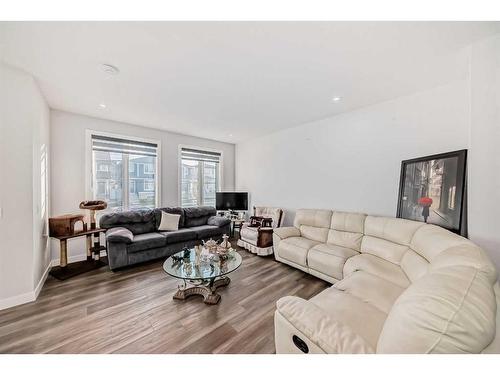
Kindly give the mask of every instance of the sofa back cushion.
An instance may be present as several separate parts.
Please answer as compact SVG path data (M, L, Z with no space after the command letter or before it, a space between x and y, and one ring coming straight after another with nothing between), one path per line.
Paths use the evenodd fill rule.
M364 229L364 223L366 218L366 214L358 213L351 213L334 211L332 214L330 229L328 232L327 243L352 249L358 251L360 250Z
M163 208L158 208L154 209L155 221L155 230L158 230L161 220L161 213L162 211L170 214L180 215L179 224L178 228L183 228L184 226L184 209L180 207L165 207Z
M184 208L184 227L194 227L198 226L207 225L208 219L211 217L216 215L216 210L214 207L204 206L194 207Z
M332 210L310 209L299 209L296 213L294 221L294 226L300 230L301 236L316 241L323 242L327 242L328 232L330 227L332 214Z
M426 273L411 284L396 301L387 318L377 344L377 352L384 353L479 353L491 343L495 335L496 301L493 287L497 276L494 267L480 248L469 242L443 250L431 259ZM448 232L452 243L454 234Z
M410 247L404 255L400 265L412 283L396 301L388 316L378 342L377 351L383 353L479 353L489 345L495 336L496 302L494 287L497 277L495 268L484 252L470 241L462 237L435 225L424 224L415 231L410 243Z
M273 207L255 207L255 216L258 216L272 219L272 228L276 228L281 226L284 218L283 210L281 208Z
M124 227L131 231L135 235L152 232L156 230L155 214L153 210L149 209L141 210L120 212L116 212L103 215L100 219L99 223L101 228L107 229L115 227Z
M477 256L484 256L484 259L471 256L467 250L471 246L475 246L472 242L465 238L436 225L428 224L420 227L415 233L410 244L410 248L403 258L401 265L402 268L412 282L425 275L429 268L436 268L440 266L447 266L458 265L463 266L467 265L477 268L486 267L485 271L490 275L496 275L494 268L490 269L491 263L482 250L477 252ZM454 256L450 256L444 257L440 256L445 250L448 255L453 251Z
M361 252L371 254L396 264L400 265L404 255L409 250L411 241L417 229L424 225L424 223L402 219L386 217L367 216L365 220L364 233L361 246Z

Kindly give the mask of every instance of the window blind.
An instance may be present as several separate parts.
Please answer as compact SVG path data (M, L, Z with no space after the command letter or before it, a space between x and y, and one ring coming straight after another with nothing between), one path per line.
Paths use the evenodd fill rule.
M198 150L187 148L181 148L181 156L183 160L191 160L198 161L211 162L220 163L221 154L217 152Z
M100 151L134 155L148 156L157 157L157 144L138 141L115 138L106 136L92 135L92 151Z

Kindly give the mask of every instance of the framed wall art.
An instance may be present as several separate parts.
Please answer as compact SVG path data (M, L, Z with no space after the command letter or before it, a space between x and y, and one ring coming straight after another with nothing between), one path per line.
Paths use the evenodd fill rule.
M466 182L466 164L467 150L456 151L433 155L402 161L398 202L397 217L429 223L436 224L456 233L466 235L464 215L466 202L465 198Z

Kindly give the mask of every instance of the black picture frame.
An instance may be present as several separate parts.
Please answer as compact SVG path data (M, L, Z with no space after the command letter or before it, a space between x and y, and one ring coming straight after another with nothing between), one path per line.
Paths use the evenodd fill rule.
M405 160L401 161L400 181L396 217L436 224L460 235L467 236L466 219L466 183L467 149L454 151Z

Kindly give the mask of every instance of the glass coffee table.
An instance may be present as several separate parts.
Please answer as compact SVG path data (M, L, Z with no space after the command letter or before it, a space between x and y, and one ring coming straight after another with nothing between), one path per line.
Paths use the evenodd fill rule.
M218 288L226 286L230 283L230 279L226 275L236 270L242 264L242 258L236 251L232 251L227 260L208 260L192 249L186 249L170 256L163 264L163 268L166 273L176 278L183 280L183 285L178 287L178 291L174 294L173 299L183 300L192 295L201 295L204 299L204 303L214 305L218 303L221 297L216 291Z

